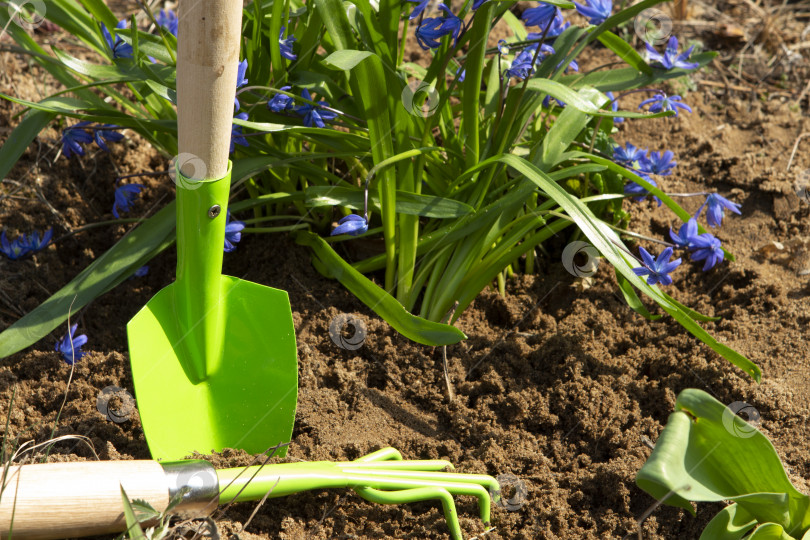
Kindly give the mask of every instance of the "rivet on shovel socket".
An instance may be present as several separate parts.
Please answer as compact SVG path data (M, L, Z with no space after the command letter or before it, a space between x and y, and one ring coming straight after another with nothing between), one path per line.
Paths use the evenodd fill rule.
M217 217L220 213L221 209L220 205L214 205L208 210L208 214L209 218L213 219Z

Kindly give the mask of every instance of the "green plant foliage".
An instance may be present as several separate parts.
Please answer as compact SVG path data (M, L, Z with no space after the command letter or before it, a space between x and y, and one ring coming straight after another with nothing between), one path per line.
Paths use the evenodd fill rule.
M730 540L749 539L807 540L810 536L810 497L797 491L790 481L772 444L761 432L738 416L733 409L724 405L702 390L686 389L679 394L675 407L649 458L637 475L637 485L665 504L683 508L694 514L691 502L711 502L730 501L730 505L716 515L704 530L700 540Z
M453 15L467 21L457 40L442 37L426 68L403 60L405 45L420 20L402 24L415 4L384 0L373 2L329 0L259 0L244 7L241 56L247 61L246 84L236 92L245 119L233 119L249 143L232 152L234 189L246 194L231 203L231 211L252 209L252 223L297 218L292 225L253 228L252 232L296 231L296 240L312 250L314 266L326 276L335 277L401 333L425 345L449 344L464 339L463 333L442 322L454 305L453 322L483 289L519 269L534 272L536 247L559 233L585 238L616 268L620 290L631 308L650 320L659 316L640 299L639 291L720 355L759 381L759 367L716 340L697 323L713 319L691 310L633 273L635 262L616 231L628 227L628 214L622 207L625 183L636 182L685 222L691 216L662 191L613 159L613 124L618 116L634 122L674 113L613 110L604 92L639 89L689 74L691 70L650 65L633 46L611 31L661 1L646 0L619 10L598 26L571 26L546 43L554 48L526 80L506 73L527 43L527 29L512 11L515 0L485 2L473 10L469 0ZM27 108L26 116L0 151L0 172L7 172L47 123L57 121L63 129L76 121L111 124L136 132L168 159L177 154L175 66L177 39L164 29L148 27L117 29L115 35L133 48L132 58L115 58L101 31L101 23L112 29L118 21L101 0L52 0L45 18L69 31L89 54L43 49L1 9L0 20L20 47L67 89L37 103L0 95ZM0 358L40 340L67 317L70 304L79 309L129 276L133 270L173 242L173 205L145 221L45 303L0 334ZM593 46L604 46L616 55L617 67L575 74L567 66ZM370 220L362 239L342 237L326 240L333 222L352 211ZM378 238L383 250L362 260L347 260L333 244ZM501 19L514 30L508 54L486 48L489 31ZM327 116L322 128L304 113L307 109ZM288 107L270 109L267 103L276 98L292 100ZM714 55L706 52L689 59L704 67ZM571 1L551 2L566 11L575 8Z

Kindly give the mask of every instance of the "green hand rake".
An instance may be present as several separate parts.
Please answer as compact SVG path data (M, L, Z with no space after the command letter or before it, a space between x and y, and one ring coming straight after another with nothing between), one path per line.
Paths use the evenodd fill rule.
M139 461L57 463L10 466L6 472L0 503L0 538L12 537L23 539L76 537L123 531L127 529L122 489L130 500L138 499L147 503L158 513L162 513L173 503L171 512L187 517L200 517L210 515L218 505L285 496L308 490L331 488L351 488L364 499L381 504L396 504L435 499L441 500L452 539L462 539L453 495L477 496L481 520L489 524L491 511L490 496L499 501L499 485L491 476L440 472L453 465L444 460L405 461L396 449L386 448L349 462L313 462L291 463L216 470L207 461L195 460L173 462Z

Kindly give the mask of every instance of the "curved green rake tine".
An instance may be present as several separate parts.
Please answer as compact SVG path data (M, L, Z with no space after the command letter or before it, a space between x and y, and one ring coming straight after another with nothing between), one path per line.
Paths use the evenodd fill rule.
M490 492L483 485L471 483L463 483L458 480L451 481L425 480L409 477L402 477L394 478L378 476L347 474L345 478L348 482L348 486L355 490L359 487L370 487L387 491L402 490L406 491L418 488L439 488L445 490L453 495L462 495L473 496L478 499L481 520L486 523L490 522L491 506ZM444 473L449 475L453 473Z
M365 462L382 461L393 460L402 461L403 457L399 451L392 447L386 447L361 457L353 461L358 462Z
M445 518L453 540L462 540L462 533L452 495L448 491L441 488L429 487L418 488L396 491L385 491L367 487L354 487L354 491L366 500L381 504L400 504L435 499L439 499L442 504Z
M349 462L303 462L218 470L217 475L221 486L220 501L235 502L261 499L268 496L273 498L309 490L336 488L350 488L369 501L387 504L395 504L433 499L441 500L447 521L454 539L461 539L461 532L453 499L454 494L477 497L481 520L485 523L490 523L492 501L500 501L500 488L497 481L488 475L441 472L445 468L453 466L446 460L402 460L401 454L393 448L386 448Z
M341 467L342 471L348 474L365 475L371 475L392 478L406 478L411 480L426 481L434 481L446 483L479 484L494 492L499 491L500 486L496 480L490 476L484 475L454 473L438 472L422 472L419 470L384 470L364 469L358 470L353 467Z

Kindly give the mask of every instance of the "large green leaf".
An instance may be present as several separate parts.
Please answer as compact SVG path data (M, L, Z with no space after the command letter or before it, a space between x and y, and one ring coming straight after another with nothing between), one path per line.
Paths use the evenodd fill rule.
M614 111L607 109L602 109L589 100L586 94L582 94L582 91L590 87L582 86L579 91L574 90L563 84L549 79L533 78L527 84L528 89L542 92L551 96L582 112L595 116L637 118L654 118L674 115L674 113L669 111L663 111L656 113L650 113L634 111Z
M349 265L322 239L314 233L300 232L296 235L296 241L311 248L314 254L313 263L318 271L329 277L336 279L366 305L390 324L393 328L406 337L421 344L435 346L454 344L467 338L462 331L452 326L431 321L412 315L393 297Z
M741 540L757 523L756 519L742 507L735 503L727 506L717 514L715 516L704 529L699 540Z
M810 497L801 493L792 485L772 444L763 434L736 414L740 408L727 407L702 390L686 389L681 392L676 401L676 411L670 415L668 423L658 440L652 453L638 474L636 481L640 487L664 503L694 512L689 501L704 502L732 501L746 513L738 515L727 512L709 525L714 530L725 530L731 534L750 525L752 519L762 525L762 538L798 538L810 528ZM768 523L784 528L790 536L785 537ZM719 535L705 538L725 538Z

